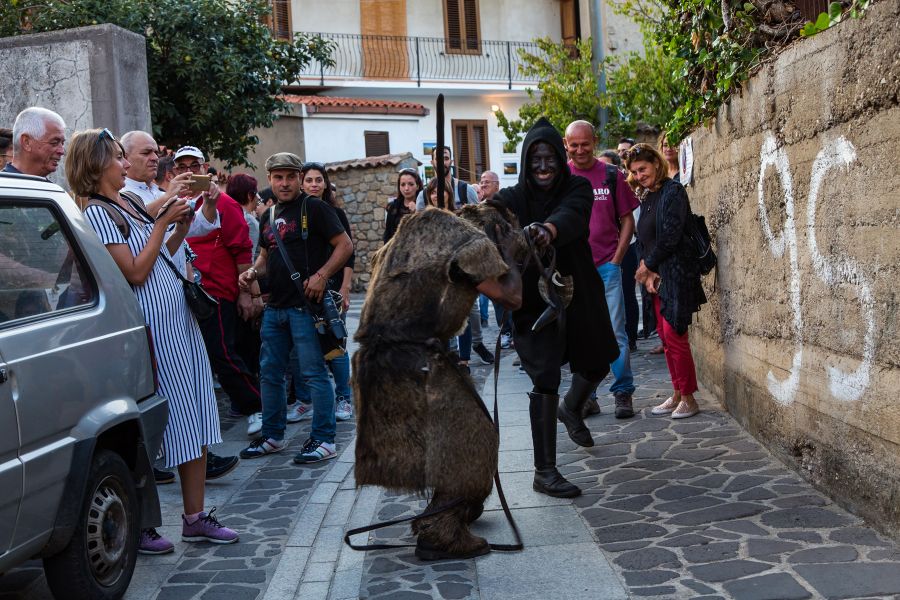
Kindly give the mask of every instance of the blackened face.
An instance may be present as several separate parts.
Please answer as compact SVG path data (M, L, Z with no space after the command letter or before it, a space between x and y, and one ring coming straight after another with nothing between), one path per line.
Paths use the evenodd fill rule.
M560 169L560 163L559 158L551 145L545 142L538 142L529 149L529 155L528 160L529 172L533 182L540 189L546 191L552 188Z

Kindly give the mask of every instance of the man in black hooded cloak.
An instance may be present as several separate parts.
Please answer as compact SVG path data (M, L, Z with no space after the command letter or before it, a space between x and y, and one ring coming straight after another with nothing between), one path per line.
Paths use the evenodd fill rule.
M571 301L558 319L533 332L532 327L548 306L539 291L540 271L532 261L523 273L523 300L521 308L513 313L515 345L524 369L532 381L529 409L534 449L535 474L533 488L538 492L557 497L573 497L582 493L579 488L565 479L556 468L556 419L562 420L572 440L582 446L593 446L593 440L583 420L582 410L592 391L609 371L609 364L618 357L619 350L605 303L597 300L605 297L601 278L594 267L588 238L593 195L589 180L569 173L562 136L543 116L529 131L523 143L519 184L496 193L495 199L514 213L521 224L531 224L527 230L538 249L553 245L556 253L556 268L562 277L572 276L574 289ZM574 376L563 402L559 402L560 367L568 362Z

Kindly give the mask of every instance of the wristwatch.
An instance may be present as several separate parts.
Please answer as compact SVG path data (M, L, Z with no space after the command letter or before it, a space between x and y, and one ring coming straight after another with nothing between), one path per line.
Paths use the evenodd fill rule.
M256 279L258 276L258 270L254 267L250 267L246 270L249 272L252 272L253 274L254 279Z

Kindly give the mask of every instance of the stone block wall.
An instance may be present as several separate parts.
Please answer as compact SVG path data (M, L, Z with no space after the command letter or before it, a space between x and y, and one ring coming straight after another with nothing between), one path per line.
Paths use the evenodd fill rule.
M710 299L690 331L700 379L753 434L820 488L885 531L900 535L900 341L897 282L900 278L900 46L900 0L875 2L862 20L848 20L810 39L795 42L752 78L741 94L721 109L715 124L692 134L695 157L694 183L688 190L694 211L710 219L719 258L717 280L708 275L704 283Z
M89 128L106 127L118 135L133 129L151 130L145 39L139 35L113 25L107 24L46 33L0 38L0 126L11 127L18 112L30 106L41 106L59 113L67 123L67 135ZM64 182L64 160L51 179L60 184Z
M390 198L396 196L398 172L405 168L417 168L420 163L411 153L406 153L329 164L325 165L331 181L336 186L338 198L343 201L344 208L351 226L356 256L352 290L357 292L366 290L371 274L371 258L382 245L385 221L385 208Z

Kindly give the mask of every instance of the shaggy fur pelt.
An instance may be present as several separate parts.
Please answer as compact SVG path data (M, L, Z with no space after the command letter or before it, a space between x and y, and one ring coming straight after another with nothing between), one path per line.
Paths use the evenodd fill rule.
M496 468L499 439L492 423L480 406L482 402L468 374L459 368L457 355L447 350L449 338L462 328L477 296L476 284L488 278L501 276L508 269L484 229L509 222L482 209L478 225L436 208L405 217L393 239L378 253L356 336L359 348L353 357L353 385L358 424L356 446L355 478L357 485L379 485L390 489L425 494L433 490L435 498L464 498L466 505L416 523L429 532L429 541L446 548L454 548L452 541L466 531L465 517L471 507L480 506L490 493Z

